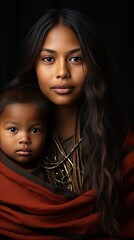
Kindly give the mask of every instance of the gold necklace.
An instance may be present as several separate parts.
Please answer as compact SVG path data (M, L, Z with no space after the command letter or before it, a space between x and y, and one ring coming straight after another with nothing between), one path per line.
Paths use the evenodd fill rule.
M52 184L59 186L63 186L72 191L80 193L82 192L83 184L83 173L82 152L82 138L80 138L80 132L79 123L77 122L76 126L76 130L74 135L72 139L73 141L71 144L70 141L71 139L66 140L63 145L59 140L58 133L54 130L51 137L50 138L50 142L47 148L46 147L47 151L45 157L41 162L40 165L43 167L44 171L45 180ZM66 148L67 147L68 148L70 144L74 146L69 151L69 153ZM66 143L68 146L64 147Z
M43 168L47 170L48 170L48 172L51 176L56 182L61 183L65 185L65 184L69 182L68 181L64 181L64 179L68 177L69 179L69 175L73 168L73 163L71 159L69 158L70 156L75 150L82 141L82 138L79 139L79 140L70 151L67 155L64 153L61 145L57 140L56 136L55 135L53 136L55 144L57 147L59 151L63 157L64 158L60 161L57 161L57 158L55 154L54 158L54 162L47 162L43 159L42 158L42 163L40 163ZM56 175L58 175L58 171L60 166L62 167L62 173L65 172L65 174L61 179L61 180L58 179L52 175L51 174L49 170L53 170L56 169ZM65 162L67 159L71 166L72 167L68 170L65 164ZM48 160L48 156L46 156L47 161Z

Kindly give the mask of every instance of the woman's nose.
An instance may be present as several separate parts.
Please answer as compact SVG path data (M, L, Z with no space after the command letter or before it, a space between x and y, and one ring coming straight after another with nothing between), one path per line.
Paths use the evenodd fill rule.
M57 62L56 71L56 78L67 79L69 79L71 75L70 74L69 68L67 63L65 62L67 61L62 60Z

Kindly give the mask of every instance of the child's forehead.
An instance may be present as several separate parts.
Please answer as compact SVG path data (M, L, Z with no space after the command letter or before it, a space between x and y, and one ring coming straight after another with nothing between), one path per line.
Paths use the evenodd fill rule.
M3 112L5 112L9 114L20 115L26 115L24 114L31 115L29 114L33 115L33 113L42 113L42 110L38 104L34 102L14 102L16 103L11 103L6 106Z
M8 104L10 105L6 106L4 110L1 114L1 121L9 123L9 122L24 123L26 124L24 125L30 125L32 122L33 124L38 122L39 123L44 122L45 118L44 119L44 115L40 108L34 103L14 103L12 104Z

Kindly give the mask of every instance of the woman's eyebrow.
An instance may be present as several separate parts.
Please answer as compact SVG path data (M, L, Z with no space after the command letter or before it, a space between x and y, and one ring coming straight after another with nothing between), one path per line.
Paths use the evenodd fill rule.
M56 52L58 51L47 48L43 48L41 51L41 52L44 51L51 53L58 53ZM81 49L80 48L77 48L67 51L67 53L71 54L75 53L79 51L81 51Z

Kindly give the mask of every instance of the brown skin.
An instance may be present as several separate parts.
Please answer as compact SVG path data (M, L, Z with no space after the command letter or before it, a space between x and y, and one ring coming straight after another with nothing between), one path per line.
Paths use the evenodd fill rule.
M60 137L61 138L65 139L73 135L77 117L78 111L78 103L80 98L83 94L83 90L88 72L89 70L87 66L82 57L82 53L81 51L79 42L76 35L70 28L66 27L61 24L59 24L52 28L49 32L44 42L43 46L36 64L36 70L39 86L41 90L53 104L54 111L55 115L55 121L56 127Z
M46 134L47 130L45 121L42 115L41 110L39 110L38 106L32 103L15 103L7 106L1 114L0 119L0 148L5 155L6 155L17 163L24 168L28 168L32 166L32 159L34 159L40 154L43 149L46 137Z

